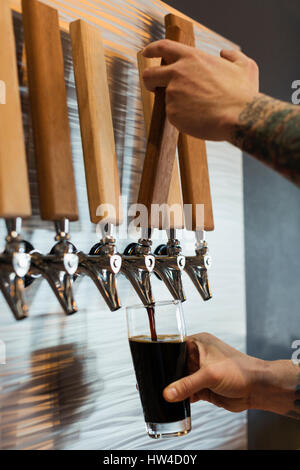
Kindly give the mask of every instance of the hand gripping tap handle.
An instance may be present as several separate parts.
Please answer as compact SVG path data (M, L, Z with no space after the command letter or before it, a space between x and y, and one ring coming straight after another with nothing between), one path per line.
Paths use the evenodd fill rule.
M137 59L142 102L145 125L146 136L148 140L149 135L153 110L154 105L155 93L149 91L145 86L143 78L143 72L147 69L152 67L159 66L161 62L161 58L148 58L144 57L142 51L139 51L137 55ZM178 165L176 157L176 146L174 150L175 154L175 161L173 167L170 184L168 197L166 202L169 208L176 207L177 211L175 212L170 212L170 229L179 229L184 228L184 222L182 200L180 179Z
M146 124L146 129L149 128L147 146L139 192L138 203L145 205L148 211L148 220L149 228L166 228L165 222L160 220L156 217L152 217L152 213L153 205L158 205L165 204L170 201L170 196L175 199L172 202L181 204L180 191L178 187L178 174L176 169L174 170L176 159L176 151L179 134L177 130L169 121L166 115L165 92L165 88L159 88L155 91L155 95L150 127L147 123L147 119L151 114L149 107L151 106L151 99L147 98L146 88L142 88L143 105L144 105ZM166 28L166 38L175 41L179 41L182 34L178 26ZM140 54L138 60L140 70L147 65L146 61ZM180 216L176 225L173 220L171 228L180 228L183 222ZM175 191L170 193L171 182L174 187Z
M28 272L30 264L30 257L24 253L24 247L19 236L19 231L21 227L21 218L28 218L31 214L31 208L24 139L16 60L16 53L11 11L7 2L0 2L0 86L1 90L0 99L0 217L6 219L8 233L6 247L4 253L0 255L0 287L12 312L17 320L27 317L27 307L23 297L23 277Z
M25 45L26 49L31 109L33 124L35 151L41 214L42 219L66 225L65 221L78 221L78 211L73 167L65 81L64 76L64 64L58 14L57 10L35 0L22 0ZM67 241L68 237L64 230L59 230L57 237L58 242L53 248L49 256L32 255L32 264L48 281L65 312L69 314L77 311L72 292L72 280L78 261L74 246Z
M178 132L169 122L166 117L164 96L165 90L158 90L155 94L148 91L144 84L143 77L143 73L145 69L159 64L157 59L146 59L140 51L137 56L140 79L140 83L143 107L146 131L148 142L146 154L145 165L147 165L151 149L151 159L158 161L161 157L161 163L170 164L173 160L173 165L168 193L165 192L165 196L161 195L159 203L164 204L165 208L162 213L162 220L152 217L154 214L152 204L156 203L151 199L152 195L148 193L150 199L146 203L147 208L150 213L150 227L155 228L167 229L168 233L175 234L176 228L184 228L184 222L181 192L180 181L176 156L176 151L178 136ZM181 255L181 248L179 242L174 237L170 235L168 245L158 247L159 251L155 251L156 256L155 261L154 271L159 278L164 281L172 296L177 300L185 301L185 296L182 284L181 273L184 267L185 261L185 257ZM166 37L169 39L180 39L179 31L177 27L166 28ZM144 168L140 190L140 197L143 192L142 185L146 183L145 166ZM157 122L163 123L161 127L156 127L156 133L153 132ZM166 139L168 146L163 145L163 139ZM157 167L158 177L161 170ZM150 147L154 141L155 145Z
M73 58L81 131L90 216L91 222L97 224L102 222L102 229L107 224L110 228L114 225L122 224L122 213L118 172L109 92L104 51L101 34L99 29L82 20L77 20L70 25ZM95 283L111 311L117 310L121 306L117 292L116 281L116 275L121 267L121 256L115 253L115 241L112 235L104 236L100 243L93 247L89 255L79 253L79 272L90 276Z
M210 186L205 141L183 134L179 134L178 149L181 179L183 198L183 204L192 206L192 217L185 217L186 229L195 231L200 230L210 231L214 230L214 224ZM195 47L195 40L193 23L175 15L170 14L165 17L165 22L167 27L175 26L179 29L181 33L179 42L189 46ZM197 221L197 209L200 205L204 205L204 221L201 215L201 209Z
M178 144L179 161L183 196L183 201L185 205L189 205L192 209L192 213L186 213L185 217L186 229L196 231L197 246L196 256L186 257L185 270L204 300L208 300L212 297L211 294L207 272L211 264L211 259L208 253L208 249L204 236L204 231L210 231L214 230L214 223L206 149L206 145L204 141L184 134L180 134ZM182 33L180 42L189 46L195 47L195 38L194 34L193 23L170 13L165 19L166 26L177 26Z

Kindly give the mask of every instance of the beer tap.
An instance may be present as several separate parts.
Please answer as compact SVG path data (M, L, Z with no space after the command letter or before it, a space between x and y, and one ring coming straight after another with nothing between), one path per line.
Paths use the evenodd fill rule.
M111 311L120 307L120 302L117 294L115 276L119 271L124 274L131 283L142 302L146 305L152 304L153 300L149 275L154 266L154 257L141 249L139 253L131 257L126 250L122 257L115 252L115 240L112 234L112 227L121 223L122 219L120 200L120 187L117 166L114 137L105 59L101 35L100 31L84 21L79 20L72 23L70 28L72 44L75 76L79 110L89 205L91 223L99 224L102 231L107 228L100 243L96 244L91 250L89 255L79 254L79 273L84 274L93 273L97 279L103 272L107 277L105 289L106 294L105 298Z
M178 132L167 120L165 110L165 89L156 90L155 95L145 88L143 78L143 72L146 68L157 65L157 59L147 59L139 51L138 56L138 63L146 132L148 139L148 143L138 202L146 205L148 211L150 228L147 235L142 238L139 243L131 246L131 250L140 252L141 248L149 254L151 250L151 236L153 228L166 229L168 236L168 245L160 245L155 251L155 261L154 272L165 284L174 299L184 301L185 297L181 275L185 265L185 258L181 253L182 249L176 237L176 229L183 228L184 223L178 166L176 156L176 151L178 136ZM176 27L166 28L166 38L173 40L180 40L180 30ZM156 213L156 221L154 214L155 209L151 204L161 205L162 220ZM155 188L150 186L149 181L157 183Z
M78 273L82 275L88 275L95 283L111 311L119 309L121 305L117 291L116 280L116 275L120 271L122 262L121 256L116 252L115 241L113 234L113 227L119 225L122 221L122 210L120 204L120 186L118 174L110 100L103 43L100 31L83 20L78 20L71 23L70 28L75 78L78 103L88 197L91 223L99 224L103 239L93 247L88 255L82 252L78 253L79 258Z
M130 282L135 290L141 301L145 306L154 305L154 300L151 283L150 276L155 266L155 259L151 252L151 241L149 238L149 234L147 229L142 229L142 235L138 242L139 243L132 243L127 246L122 257L122 272Z
M11 13L7 2L0 2L0 51L1 79L5 84L6 93L5 104L0 104L0 217L5 219L7 230L6 244L4 252L0 254L0 288L16 320L27 318L28 310L24 297L24 277L30 268L30 256L25 253L25 247L20 236L22 219L31 216L31 207L24 141L22 118L17 71L15 43Z
M78 214L76 193L73 168L65 82L64 77L64 64L58 16L57 10L35 0L22 0L25 45L28 69L29 89L34 136L36 162L39 192L41 219L54 222L56 231L56 243L49 254L45 255L38 252L27 242L27 246L31 256L31 265L28 275L27 284L33 282L35 278L41 275L47 280L49 284L66 314L71 314L77 312L77 307L73 297L72 285L78 264L78 258L74 245L70 242L69 227L69 222L78 220Z
M208 271L211 265L211 258L209 254L208 247L205 237L205 231L214 231L214 225L212 205L205 141L186 135L180 133L178 143L178 150L182 189L184 206L188 209L193 209L191 213L187 210L185 214L185 221L187 230L195 231L196 239L195 252L195 256L186 256L185 270L194 284L200 294L205 301L212 297L208 277ZM181 32L181 38L180 42L190 46L195 47L195 40L193 24L189 21L169 13L165 19L167 26L177 26Z

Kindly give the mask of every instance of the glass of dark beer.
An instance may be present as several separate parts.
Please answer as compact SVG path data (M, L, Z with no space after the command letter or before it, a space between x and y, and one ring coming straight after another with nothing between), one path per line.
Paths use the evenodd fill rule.
M166 301L147 306L139 305L126 308L129 343L132 357L146 425L146 431L151 438L172 437L186 435L191 429L190 403L189 399L176 403L168 403L163 396L163 389L171 383L187 375L187 355L186 332L181 301Z

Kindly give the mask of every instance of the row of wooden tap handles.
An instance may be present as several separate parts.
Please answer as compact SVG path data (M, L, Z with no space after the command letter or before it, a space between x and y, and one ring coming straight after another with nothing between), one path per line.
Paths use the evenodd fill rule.
M41 219L51 221L78 220L78 210L73 166L64 71L64 63L58 14L57 10L35 0L22 0L22 8L27 70L38 182ZM171 228L187 228L194 231L200 230L211 231L214 227L205 142L179 133L167 119L165 107L165 89L159 89L153 94L145 88L142 76L144 69L158 64L156 59L147 59L138 52L138 64L147 139L147 145L139 193L138 202L146 206L150 215L152 205L167 203L170 207L174 204L196 206L201 205L204 209L204 220L201 227L197 226L197 210L193 210L189 225L185 224L183 215L180 223ZM115 209L115 218L109 222L115 225L122 224L122 210L120 206L120 189L104 49L100 29L80 19L70 24L70 32L88 197L91 223L99 223L102 217L97 210L102 204L111 204ZM0 78L6 85L6 103L0 106L0 217L4 219L28 218L31 214L31 206L19 91L14 34L10 9L6 2L0 2ZM193 23L175 15L170 14L165 17L166 38L195 47ZM176 159L177 146L178 150L179 166Z

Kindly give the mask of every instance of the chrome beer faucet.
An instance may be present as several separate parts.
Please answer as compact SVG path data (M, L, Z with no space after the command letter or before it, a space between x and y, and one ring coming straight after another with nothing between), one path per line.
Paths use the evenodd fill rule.
M44 277L49 284L66 314L70 315L78 311L73 297L72 286L78 263L78 258L75 248L69 240L69 221L78 221L78 211L72 155L71 138L68 114L66 87L64 76L64 61L60 30L59 19L57 10L37 1L23 0L22 4L24 35L29 92L32 119L41 219L55 222L56 234L56 243L49 254L44 255L36 251L27 243L27 249L31 255L31 265L27 281L28 285L38 276ZM51 24L51 28L45 28L47 24Z
M31 217L31 207L29 186L21 107L16 56L15 40L11 9L8 2L0 2L0 47L1 81L6 84L5 93L5 105L0 105L0 128L1 132L0 145L0 217L6 221L7 232L5 250L0 255L0 288L14 316L18 320L26 318L28 312L24 297L24 277L29 270L30 262L30 256L25 253L25 246L20 237L22 219Z
M171 229L169 240L167 245L160 245L155 251L155 257L151 252L152 242L151 238L152 230L144 229L142 238L138 240L138 243L133 243L128 246L125 251L125 255L129 255L128 264L128 270L132 273L133 267L139 268L134 271L134 286L142 301L145 305L151 303L150 299L153 303L150 280L150 273L154 272L159 279L163 281L174 299L182 301L186 300L183 288L181 274L185 265L185 258L181 253L181 248L179 243L175 236L175 230ZM141 256L145 256L145 263L147 270L145 273L145 265L142 270L139 264ZM132 257L136 258L134 262ZM143 289L141 294L141 285Z
M107 233L103 235L101 241L92 247L89 254L87 255L82 252L78 253L79 262L78 267L78 275L87 275L92 279L102 296L110 310L114 311L118 310L121 306L120 300L117 292L116 277L121 268L122 263L122 259L120 255L116 253L115 241L116 241L112 234L113 228L112 224L107 224L109 225Z
M214 225L212 204L207 159L206 146L205 141L180 133L178 143L178 150L181 178L183 200L185 208L185 219L186 229L195 232L196 239L195 256L186 256L185 270L191 279L203 299L208 300L212 297L209 284L208 275L208 270L211 265L211 257L210 257L204 231L210 231L214 230ZM166 26L177 26L181 32L180 42L191 47L196 46L193 22L180 18L172 14L165 16L165 22Z
M185 258L181 253L181 248L179 242L176 238L176 229L183 226L183 215L179 225L173 221L161 224L159 218L152 220L155 213L155 207L163 207L168 210L175 204L182 208L180 184L176 154L179 131L168 121L166 114L165 88L157 88L154 94L150 93L144 86L143 75L144 70L157 64L156 62L145 58L140 51L137 56L140 79L141 93L143 105L147 145L142 176L139 193L138 202L148 209L148 225L153 228L166 229L169 235L167 245L160 245L155 251L155 259L154 272L159 279L163 281L174 299L184 301L185 296L182 284L181 274L185 263ZM180 40L180 32L178 27L166 27L166 38L175 41ZM151 229L142 240L142 246L147 248L147 253L151 253ZM142 248L136 247L137 252ZM163 213L163 220L166 220Z
M184 269L186 262L185 256L182 253L182 249L179 241L176 237L176 229L167 230L168 237L168 241L166 245L163 244L158 246L155 251L155 273L166 285L174 299L184 302L186 299L182 283L182 272Z
M212 299L209 282L208 275L208 271L211 266L211 258L205 238L205 231L196 231L196 244L195 248L196 256L187 256L186 259L185 270L203 299L205 301Z
M152 242L149 236L149 231L142 228L142 235L138 242L129 244L122 255L122 265L121 272L125 275L132 285L143 304L147 306L154 304L154 299L153 297L150 276L155 268L155 258L151 252L151 248Z
M115 148L113 124L111 112L109 91L104 50L100 31L83 20L76 20L70 24L70 34L72 46L74 71L80 123L90 217L92 223L99 224L102 231L102 238L100 242L93 246L88 255L78 252L79 260L78 274L83 275L88 275L94 282L111 311L115 311L121 307L116 284L116 275L121 270L122 258L116 251L113 233L113 227L122 223L122 217L120 204L120 187ZM106 211L110 214L109 220L102 222ZM105 206L104 213L100 212ZM92 43L94 48L89 48Z
M16 320L22 320L28 316L28 309L24 297L24 277L27 273L30 267L30 256L25 253L25 246L21 239L20 234L22 222L22 218L16 218L14 219L6 219L7 232L6 240L6 244L4 252L0 254L0 288Z
M27 242L25 242L31 258L31 265L26 280L26 286L28 286L37 278L41 276L46 279L51 288L64 311L68 316L78 311L73 295L73 291L72 287L75 275L78 265L78 256L76 253L76 249L70 241L69 228L69 220L65 218L59 221L55 222L56 231L56 235L55 239L57 243L53 247L49 254L44 255L37 251Z

